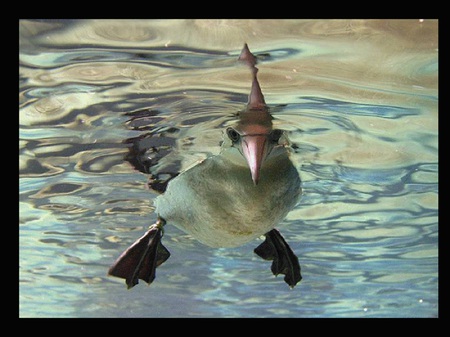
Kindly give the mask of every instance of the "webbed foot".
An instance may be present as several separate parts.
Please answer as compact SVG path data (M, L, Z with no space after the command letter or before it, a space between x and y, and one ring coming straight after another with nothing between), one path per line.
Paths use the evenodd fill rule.
M297 257L293 252L278 230L274 229L265 234L266 240L254 250L256 254L266 260L273 260L271 267L272 273L276 276L279 274L285 274L284 281L292 288L302 279L300 266Z
M158 221L150 227L148 231L140 238L133 243L128 249L124 251L110 268L107 274L118 277L124 278L129 289L138 284L138 279L142 279L150 285L155 278L155 272L156 268L167 260L170 256L170 252L162 245L161 240L163 233L163 227L165 223L164 219L158 218Z

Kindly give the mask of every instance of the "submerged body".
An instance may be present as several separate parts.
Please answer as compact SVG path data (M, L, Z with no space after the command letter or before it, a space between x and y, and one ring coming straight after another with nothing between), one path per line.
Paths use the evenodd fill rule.
M242 245L268 232L278 224L296 204L301 193L300 180L298 173L289 158L287 149L282 144L273 149L271 155L261 168L261 178L256 186L251 179L248 167L242 156L238 154L238 150L232 147L226 149L219 155L208 158L170 181L164 194L157 197L155 201L156 211L158 215L194 237L199 241L211 247L233 247Z
M155 269L170 257L170 253L162 244L163 226L167 223L173 224L204 244L213 247L233 247L242 245L264 234L266 240L253 250L259 256L266 260L272 261L271 270L274 275L285 274L284 281L292 288L302 279L301 270L298 259L280 233L274 228L296 204L301 193L299 174L289 158L289 147L283 131L272 128L272 118L265 103L257 77L256 59L245 44L239 59L249 67L253 76L252 85L247 108L239 113L237 122L226 129L221 154L203 160L189 169L176 175L166 184L152 178L149 187L156 186L163 194L156 198L155 203L158 220L149 230L123 253L109 269L109 274L126 279L126 284L130 288L137 284L140 278L151 284L155 277Z

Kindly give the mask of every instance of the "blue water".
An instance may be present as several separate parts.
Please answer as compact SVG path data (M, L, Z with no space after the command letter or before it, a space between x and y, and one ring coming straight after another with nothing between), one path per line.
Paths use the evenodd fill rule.
M438 69L437 20L86 20L20 20L19 25L19 316L24 317L438 317ZM245 41L258 59L258 79L277 127L287 130L294 149L292 159L302 177L304 194L296 208L277 227L299 257L303 279L293 290L270 272L270 264L252 253L259 240L237 248L217 249L206 247L173 226L166 226L164 245L171 251L171 258L157 269L155 282L149 287L143 282L128 291L122 279L107 276L108 268L120 254L156 220L152 200L157 195L146 188L148 175L136 170L124 159L133 140L144 139L170 154L168 162L187 166L196 160L219 153L223 130L245 106L251 83L248 71L235 62Z

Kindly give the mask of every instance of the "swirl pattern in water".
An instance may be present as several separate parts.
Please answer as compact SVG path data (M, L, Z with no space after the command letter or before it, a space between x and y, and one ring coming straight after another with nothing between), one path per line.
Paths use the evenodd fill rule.
M438 70L437 21L421 20L23 20L19 21L19 268L19 309L21 317L438 317L438 103L437 84ZM236 60L245 41L258 59L258 77L275 128L285 130L293 148L291 158L302 179L303 198L278 227L300 259L303 279L292 291L268 271L268 265L252 252L260 240L234 248L208 248L173 226L166 229L164 240L172 255L157 271L157 282L128 291L121 280L106 276L109 264L156 220L153 201L157 194L147 188L149 160L157 163L162 180L221 150L223 132L236 118L236 114L246 106L252 75Z

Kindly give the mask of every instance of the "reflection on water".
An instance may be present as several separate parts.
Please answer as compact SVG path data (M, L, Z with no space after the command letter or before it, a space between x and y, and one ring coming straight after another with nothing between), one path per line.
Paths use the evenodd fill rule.
M437 285L438 231L437 76L438 72L437 21L423 20L300 20L173 20L139 21L129 20L55 21L25 20L19 22L19 166L20 254L19 259L20 315L24 317L60 316L91 317L244 317L434 317L438 315ZM304 194L299 204L278 227L301 261L303 279L293 291L267 272L267 266L252 252L256 242L236 248L212 249L199 243L173 226L166 230L165 243L172 253L171 259L157 270L158 283L126 290L121 280L105 276L108 268L118 253L135 241L156 218L152 201L157 195L146 189L147 175L133 169L125 159L130 145L123 140L142 137L171 152L170 160L187 165L219 151L222 129L246 103L251 77L235 62L245 41L260 61L258 77L276 127L287 130L295 151L292 159L302 175ZM158 154L148 152L149 159Z

